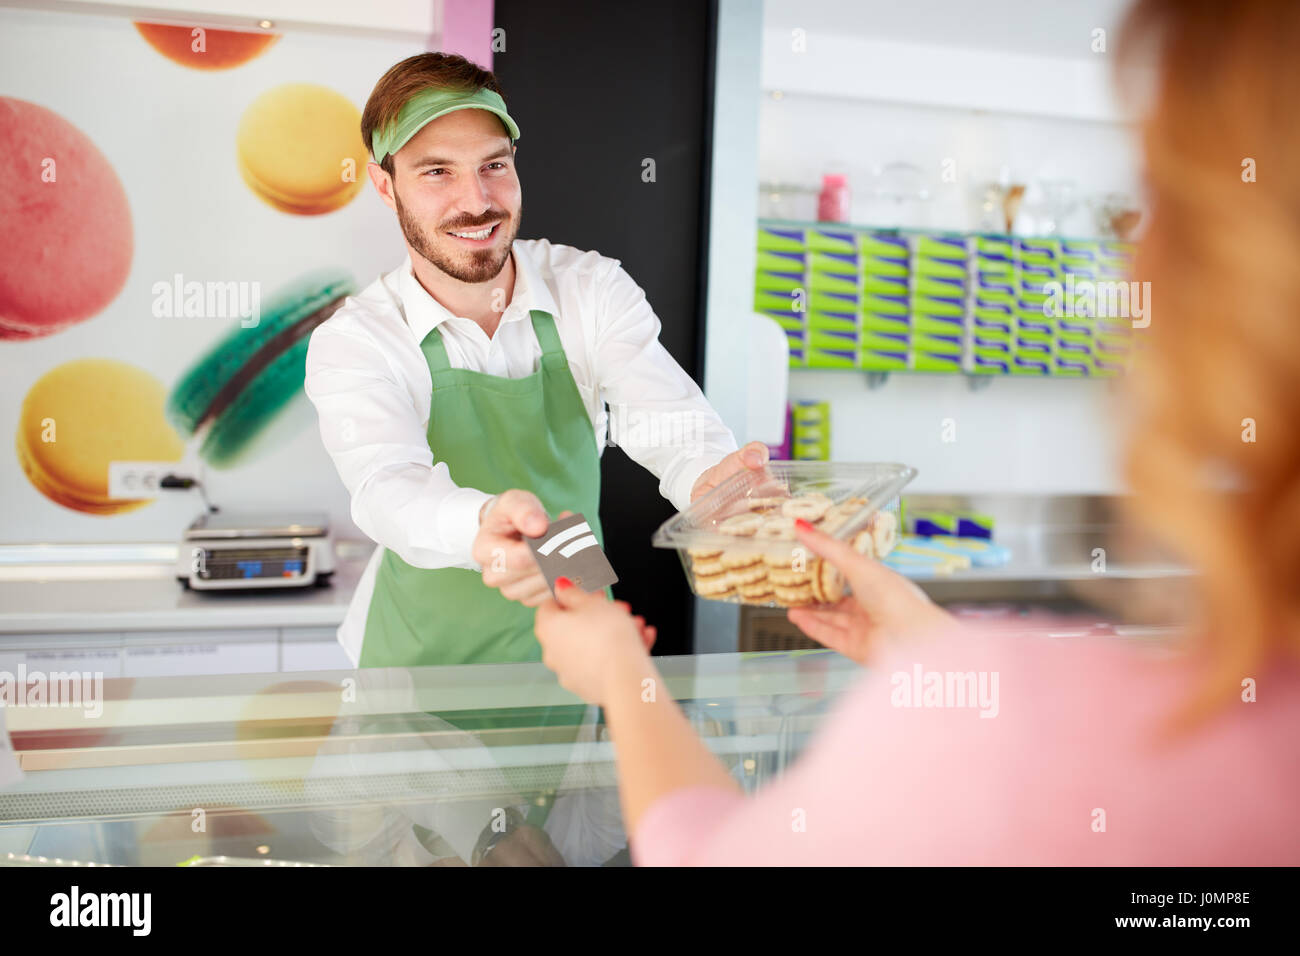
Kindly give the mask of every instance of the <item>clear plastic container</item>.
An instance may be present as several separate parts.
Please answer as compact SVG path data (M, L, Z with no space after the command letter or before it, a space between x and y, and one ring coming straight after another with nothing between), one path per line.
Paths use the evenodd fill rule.
M651 542L657 547L677 549L693 593L707 599L769 607L805 606L836 603L847 591L840 572L798 543L792 523L799 516L865 554L881 558L891 550L898 531L898 494L917 474L912 467L890 463L848 463L813 461L775 461L762 470L739 473L664 523L655 533Z

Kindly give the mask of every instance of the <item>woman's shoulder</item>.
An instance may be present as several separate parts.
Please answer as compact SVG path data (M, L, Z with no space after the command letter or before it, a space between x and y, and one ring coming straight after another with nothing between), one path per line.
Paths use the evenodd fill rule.
M1059 628L963 627L883 649L828 724L822 760L838 765L855 751L894 778L929 792L927 817L975 823L961 814L971 810L996 833L1011 828L1036 835L1028 840L992 840L982 849L1006 863L1262 863L1282 830L1299 837L1300 826L1287 808L1300 784L1300 747L1293 730L1300 715L1300 668L1274 661L1202 721L1173 736L1162 736L1172 718L1204 685L1208 672L1195 653L1175 639L1156 640L1092 633L1064 620Z
M984 720L998 719L1027 733L1084 724L1098 730L1117 727L1154 732L1193 698L1214 675L1188 638L1168 633L1134 636L1065 619L1037 623L1032 629L1014 624L961 625L921 638L882 646L852 695L852 706L959 714L968 710ZM1288 721L1300 715L1300 665L1271 659L1259 663L1259 674L1244 675L1223 693L1222 706L1212 711L1203 728L1243 725L1258 728L1264 719Z

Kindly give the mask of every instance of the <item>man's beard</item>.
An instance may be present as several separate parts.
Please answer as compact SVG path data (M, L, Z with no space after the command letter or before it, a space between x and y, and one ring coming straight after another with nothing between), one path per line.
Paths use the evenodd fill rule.
M517 235L520 216L512 217L507 214L500 217L498 229L507 237L503 247L469 251L468 261L456 261L439 251L416 219L408 214L394 189L394 197L400 225L407 242L420 256L444 273L464 283L480 283L489 281L499 275L510 255L513 241ZM483 221L474 223L458 223L453 227L459 231L470 231L479 228L499 217L490 214Z

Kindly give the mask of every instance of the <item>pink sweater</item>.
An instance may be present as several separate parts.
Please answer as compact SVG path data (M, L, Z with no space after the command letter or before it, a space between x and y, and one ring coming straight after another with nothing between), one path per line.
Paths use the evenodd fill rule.
M751 798L712 788L685 788L661 798L645 813L631 841L634 862L645 865L1300 865L1300 667L1281 663L1255 675L1257 703L1232 701L1191 734L1162 749L1152 740L1154 728L1198 685L1188 662L1115 638L1050 638L960 630L933 640L887 650L840 702L792 769ZM921 706L931 672L975 673L967 707L952 686L945 707ZM920 677L920 694L905 696Z

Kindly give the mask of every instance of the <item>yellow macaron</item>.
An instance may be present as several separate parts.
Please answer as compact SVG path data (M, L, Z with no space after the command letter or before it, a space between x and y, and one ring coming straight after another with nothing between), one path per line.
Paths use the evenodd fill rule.
M243 179L256 195L275 208L295 215L316 215L331 212L347 204L360 190L368 155L360 134L360 111L341 93L316 84L290 83L266 91L249 105L240 120L236 138L239 168Z
M152 499L114 499L108 495L108 466L110 461L179 461L184 453L184 443L163 414L166 394L163 384L147 371L113 359L88 358L69 361L50 370L29 388L22 405L16 440L18 461L33 486L56 504L88 514L109 515L131 511L150 503Z

